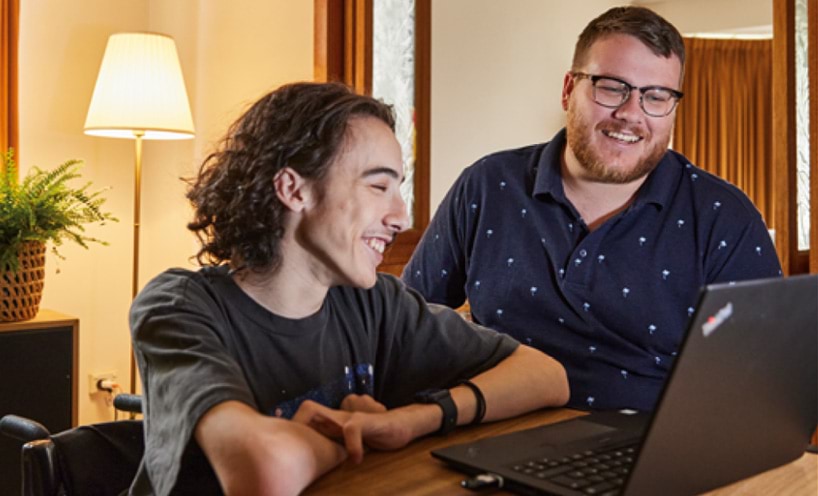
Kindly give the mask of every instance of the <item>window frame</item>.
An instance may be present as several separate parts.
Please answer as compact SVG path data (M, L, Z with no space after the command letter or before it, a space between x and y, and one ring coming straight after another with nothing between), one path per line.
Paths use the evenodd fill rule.
M314 76L316 81L340 81L350 86L358 93L372 95L372 26L373 0L314 0ZM413 226L398 236L385 252L383 261L377 270L399 276L414 250L429 222L430 134L430 114L431 0L415 0L415 130L416 134L413 194Z
M797 174L795 70L795 0L773 0L773 133L774 189L776 193L775 227L776 231L776 247L784 274L818 273L818 249L799 250L797 238ZM818 52L809 49L810 126L810 248L818 248L818 91ZM818 47L818 13L816 8L809 8L808 13L808 38L810 46Z

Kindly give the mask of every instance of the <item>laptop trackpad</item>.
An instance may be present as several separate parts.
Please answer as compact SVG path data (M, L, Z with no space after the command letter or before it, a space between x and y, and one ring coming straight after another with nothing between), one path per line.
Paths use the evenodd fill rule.
M540 446L564 446L574 442L596 437L596 436L617 431L618 429L593 422L579 419L546 426L543 428Z

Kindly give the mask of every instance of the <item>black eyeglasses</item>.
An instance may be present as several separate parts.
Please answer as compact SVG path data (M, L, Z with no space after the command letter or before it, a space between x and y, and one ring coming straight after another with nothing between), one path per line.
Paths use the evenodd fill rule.
M647 115L654 117L665 117L673 111L679 100L683 97L683 93L673 89L660 86L651 86L637 87L617 78L606 76L595 75L579 72L571 72L573 77L579 79L587 79L593 84L593 95L595 103L608 108L618 108L627 102L634 89L640 91L640 106Z

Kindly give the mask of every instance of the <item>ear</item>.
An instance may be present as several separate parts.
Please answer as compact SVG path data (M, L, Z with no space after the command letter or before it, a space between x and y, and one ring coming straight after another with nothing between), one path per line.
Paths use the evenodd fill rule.
M290 167L285 167L276 174L273 179L275 192L279 200L292 211L299 212L309 205L312 200L312 189L308 181Z
M563 110L567 112L569 99L574 89L575 84L575 80L570 71L565 74L564 78L562 94L561 101Z

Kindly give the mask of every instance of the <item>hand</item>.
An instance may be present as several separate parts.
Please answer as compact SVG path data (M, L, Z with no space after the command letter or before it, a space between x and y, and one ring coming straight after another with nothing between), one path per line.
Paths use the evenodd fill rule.
M359 412L382 413L387 411L386 407L369 395L350 394L345 397L341 403L340 408L342 410L352 412L358 411Z
M301 405L292 420L309 426L326 436L343 442L349 455L355 463L360 463L364 455L364 445L381 450L392 450L404 447L415 437L412 433L411 419L403 413L404 409L376 412L336 410L324 406L307 399ZM351 399L348 404L373 406L381 404L373 400L369 401L360 397Z

